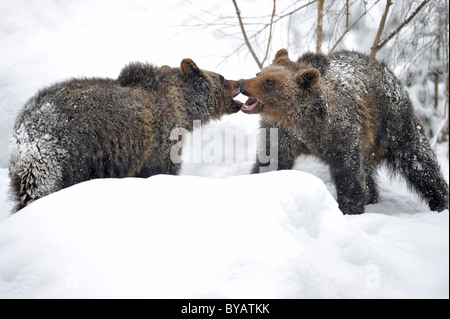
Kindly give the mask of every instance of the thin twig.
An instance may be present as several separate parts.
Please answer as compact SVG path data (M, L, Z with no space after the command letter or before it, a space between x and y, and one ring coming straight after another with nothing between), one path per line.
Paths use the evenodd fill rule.
M291 16L296 12L316 2L317 2L317 0L313 0L298 8L293 10L286 14L280 16L276 16L279 17L275 20L274 20L273 24L275 24L282 19L288 16ZM263 26L263 27L249 38L250 40L254 38L264 31L266 28L270 26L270 24L268 23ZM377 0L379 1L381 0Z
M385 9L382 16L377 33L372 46L370 55L371 57L375 57L379 49L378 44L379 46L380 39L384 29L386 21L390 6L392 5L392 1L391 0L387 0L386 3Z
M260 69L262 69L262 65L252 47L250 43L249 42L243 23L240 13L240 11L236 2L236 0L232 0L236 10L236 12L239 22L240 27L246 44L255 61Z
M386 45L386 43L390 41L395 35L399 33L401 29L409 23L414 17L430 0L424 0L412 14L395 30L381 43L377 46L377 51L378 51Z
M278 22L281 19L291 15L296 12L318 1L316 0L312 0L314 1L311 1L304 5L299 7L299 8L294 9L294 10L289 12L289 13L279 16L277 20L274 22Z
M316 32L316 53L320 53L321 51L322 38L323 10L324 4L324 0L319 0L318 3L318 7L317 5L318 11L317 25Z
M291 25L292 19L292 14L289 18L288 28L287 35L287 48L289 51L290 41Z
M291 17L293 14L302 9L305 8L314 3L318 1L316 0L312 0L306 4L299 7L283 15L276 17L278 18L273 21L273 24L275 24L282 19L289 16ZM241 48L245 45L247 45L247 42L242 43L237 49L233 50L229 55L225 56L223 60L218 64L218 66L222 65L224 62L234 54L240 51ZM251 40L255 38L260 34L268 27L271 25L267 23L258 31L248 38L248 40ZM235 3L235 0L232 1ZM242 27L241 25L241 29L242 31Z
M329 52L329 54L331 54L344 37L364 16L381 0L377 0L373 5L362 14L350 27L346 28L346 29L339 39L336 42L332 48Z
M348 28L349 24L349 0L346 0L346 28Z
M261 63L263 66L267 59L269 51L272 35L273 22L276 11L276 0L273 0L273 9L271 17L270 27L269 32L269 37L268 41L265 55Z

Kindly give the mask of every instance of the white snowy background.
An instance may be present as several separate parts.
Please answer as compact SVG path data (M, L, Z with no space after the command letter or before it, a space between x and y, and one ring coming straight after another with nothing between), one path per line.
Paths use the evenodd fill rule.
M84 76L116 77L124 65L131 61L146 61L159 65L177 66L184 57L192 58L201 68L215 71L231 79L254 76L258 70L250 56L242 53L220 62L241 43L239 38L223 37L216 31L206 28L185 28L207 11L231 16L235 14L231 1L117 1L0 0L0 298L349 298L449 298L449 212L434 213L409 190L401 178L391 178L382 169L379 174L380 202L366 207L366 213L359 216L343 216L335 202L336 192L326 167L310 157L298 158L295 170L248 176L255 153L258 117L240 113L225 117L203 128L220 130L237 129L245 136L245 152L238 155L228 148L224 155L232 163L185 163L181 176L156 176L146 179L129 178L91 181L79 184L41 199L11 217L12 204L8 199L8 144L15 117L24 103L41 88L62 79ZM256 16L271 10L271 1L240 1L241 10ZM447 183L449 178L448 142L435 146ZM351 34L344 44L355 50L364 41ZM283 46L282 39L274 39L271 55ZM290 57L294 58L306 50L295 48Z

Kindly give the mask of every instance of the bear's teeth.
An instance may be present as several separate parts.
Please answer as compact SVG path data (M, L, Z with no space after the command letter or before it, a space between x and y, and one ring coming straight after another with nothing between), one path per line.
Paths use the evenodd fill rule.
M248 99L246 103L247 106L252 107L256 106L258 104L259 100L253 97L252 97Z
M257 101L257 99L253 97L251 97L246 101L245 105L248 106L250 106L256 103Z

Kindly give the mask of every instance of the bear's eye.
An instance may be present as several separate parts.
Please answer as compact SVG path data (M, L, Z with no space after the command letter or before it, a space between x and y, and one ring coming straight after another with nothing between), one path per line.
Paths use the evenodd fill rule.
M265 85L266 84L270 86L272 86L274 84L274 80L270 79L266 79L265 81Z

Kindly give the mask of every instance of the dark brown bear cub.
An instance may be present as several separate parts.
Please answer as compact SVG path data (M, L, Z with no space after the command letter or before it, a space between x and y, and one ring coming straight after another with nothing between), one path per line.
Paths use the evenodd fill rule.
M443 177L435 156L424 133L423 127L416 115L406 91L400 82L388 68L371 57L356 52L340 51L328 56L308 53L295 62L291 61L286 50L282 49L277 53L273 64L262 70L255 78L239 81L241 92L250 97L241 110L250 114L261 113L263 128L278 127L278 160L278 170L291 169L296 158L302 154L312 154L328 164L337 189L337 201L344 214L359 214L364 212L364 205L377 202L378 194L375 175L377 167L384 162L394 173L401 173L410 185L429 205L432 210L441 211L449 208L448 186ZM270 141L263 138L258 148L268 150ZM257 162L253 168L253 173L259 173L265 164Z
M18 116L14 128L10 153L10 174L13 193L17 202L17 210L42 197L66 187L95 178L147 177L157 174L178 174L181 164L171 161L171 147L179 141L170 139L170 132L178 126L192 131L194 119L205 123L211 119L219 119L222 115L238 112L242 104L233 100L239 91L237 82L225 80L221 75L199 69L191 59L183 59L180 68L158 67L147 64L133 63L123 69L118 79L75 79L59 83L43 90L28 101Z

